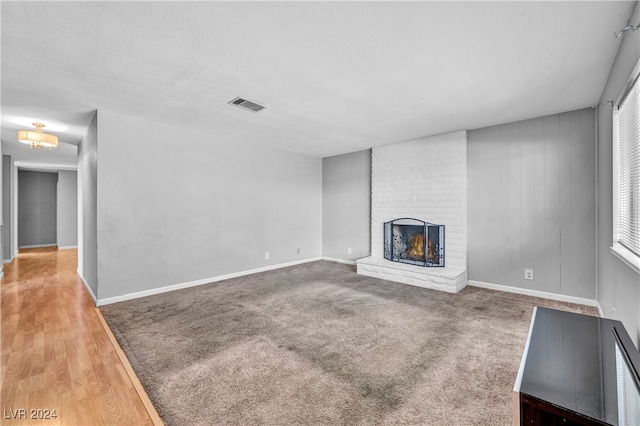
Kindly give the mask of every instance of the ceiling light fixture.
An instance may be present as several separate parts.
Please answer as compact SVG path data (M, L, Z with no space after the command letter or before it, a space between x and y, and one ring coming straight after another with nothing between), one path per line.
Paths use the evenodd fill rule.
M18 141L29 145L31 149L37 148L38 149L42 147L48 150L51 150L58 145L58 137L53 135L42 132L42 128L46 126L41 123L34 122L32 124L36 127L36 131L30 130L22 130L18 131Z

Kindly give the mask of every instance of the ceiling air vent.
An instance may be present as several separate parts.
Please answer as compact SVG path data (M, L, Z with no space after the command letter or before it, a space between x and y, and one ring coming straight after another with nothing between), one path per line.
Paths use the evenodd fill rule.
M248 100L243 98L238 97L228 102L231 105L237 106L241 108L246 109L253 112L258 112L265 108L265 106L259 104Z

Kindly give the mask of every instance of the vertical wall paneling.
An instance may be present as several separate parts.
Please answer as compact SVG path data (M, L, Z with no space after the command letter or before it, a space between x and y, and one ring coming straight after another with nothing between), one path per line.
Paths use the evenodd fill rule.
M544 177L545 187L545 208L544 213L545 223L544 227L545 239L543 258L546 268L546 291L561 294L560 280L561 272L560 262L561 250L560 187L560 163L559 158L560 148L558 139L560 134L560 120L558 115L543 117L543 140L545 151L545 173Z
M532 119L522 123L519 127L519 160L520 168L519 172L520 182L520 194L519 198L520 208L519 213L520 257L520 265L522 265L522 269L533 269L533 264L535 260L535 205L536 201L535 180L529 177L535 176L536 155L535 150L535 123ZM521 274L519 268L515 268L514 274L516 274L515 280L524 286L524 279L523 270Z
M326 257L349 260L370 256L371 181L371 150L366 150L353 153L324 158L322 160L322 255ZM347 252L351 247L351 254Z
M485 251L490 255L489 271L494 271L502 275L504 268L504 264L500 256L500 248L497 244L500 233L500 228L502 221L502 210L504 206L501 195L501 179L500 166L501 160L499 151L491 150L491 152L487 153L488 161L489 180L485 189L490 193L488 198L489 204L485 207L487 210L487 225L488 237L484 244L489 249ZM496 142L489 139L489 135L485 131L485 142L490 146Z
M572 188L571 193L571 245L570 249L571 279L567 284L573 286L567 290L573 293L579 292L580 283L593 281L595 294L595 278L596 270L594 262L596 246L595 231L594 233L596 219L594 177L595 172L594 165L595 146L594 141L594 121L593 110L587 110L591 112L576 116L572 122L571 131L571 158L572 162L571 173ZM591 185L584 185L583 182L591 182ZM589 144L580 142L590 140ZM592 204L593 209L589 208ZM587 267L583 267L586 263Z
M521 193L520 176L520 149L519 126L515 124L507 124L501 128L502 139L512 141L504 146L500 151L500 165L499 169L501 174L501 190L499 194L503 207L501 214L502 241L506 242L507 246L514 247L521 247L520 231L521 227L520 208ZM503 274L509 282L517 282L522 274L518 271L521 264L521 254L519 250L511 256L501 261Z
M572 272L571 258L572 236L572 220L571 213L572 193L571 170L572 166L571 145L571 119L568 114L559 115L559 136L558 140L559 152L559 164L562 163L559 167L559 181L560 249L560 260L559 264L560 272L560 292L564 291L571 293L570 289Z
M546 208L545 187L546 180L545 167L544 121L541 117L533 120L534 134L532 142L534 153L534 180L533 178L534 192L533 221L534 231L534 250L533 257L527 261L527 270L535 266L534 273L534 278L538 289L542 291L548 291L547 280L547 266L544 260L544 255L546 250L545 241L546 232L545 223L545 212ZM521 286L526 287L525 281L521 281Z
M491 193L482 189L486 187L488 180L487 173L480 173L472 168L477 168L489 171L487 165L486 150L483 149L485 142L485 133L484 129L475 131L475 139L476 143L468 144L468 158L474 158L473 162L468 162L467 168L469 175L476 176L476 179L468 179L468 218L475 218L478 222L488 224L486 206L489 202L485 198ZM486 250L490 247L487 243L488 230L486 226L468 227L468 245L473 241L477 243L476 250ZM485 276L488 264L491 260L491 256L477 257L468 257L468 271L474 271L479 276Z
M546 117L470 131L468 149L469 195L469 279L484 282L592 299L596 297L593 259L595 251L594 139L593 134L593 110L585 109ZM524 269L534 269L534 280L524 280Z

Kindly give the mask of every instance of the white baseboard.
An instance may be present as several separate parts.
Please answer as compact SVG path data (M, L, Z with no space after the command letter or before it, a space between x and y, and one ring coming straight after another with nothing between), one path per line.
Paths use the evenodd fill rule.
M80 273L78 269L77 271L78 277L79 277L84 285L90 296L96 306L99 306L98 303L97 299L95 295L90 287L84 278Z
M4 276L4 271L1 271L0 274L0 281Z
M327 261L351 265L356 265L356 261L352 260L348 260L330 257L322 256L321 259Z
M56 244L40 244L36 245L24 245L19 247L19 249L41 248L48 247L56 247Z
M202 285L239 277L282 268L322 260L320 256L306 259L284 263L233 273L176 284L166 286L122 295L103 299L97 300L96 305L101 306L148 296L164 293L181 289Z
M70 246L58 246L59 251L60 250L69 249L75 249L79 247L76 245L72 245Z
M3 259L3 264L8 264L12 263L15 257L10 258L12 259Z
M470 280L468 280L468 285L471 286L513 293L549 299L559 301L579 304L596 307L601 317L603 316L601 308L597 300L564 295L553 293L535 290L521 288L502 285Z

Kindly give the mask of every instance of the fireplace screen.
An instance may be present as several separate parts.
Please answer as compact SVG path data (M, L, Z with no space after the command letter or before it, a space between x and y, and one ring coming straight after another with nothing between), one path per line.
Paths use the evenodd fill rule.
M433 224L416 219L403 218L384 223L384 257L388 260L427 267L444 267L445 254L444 235L444 225L439 225Z

